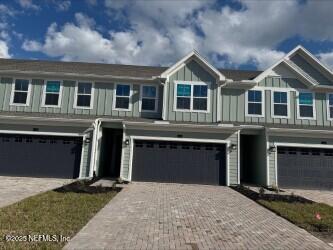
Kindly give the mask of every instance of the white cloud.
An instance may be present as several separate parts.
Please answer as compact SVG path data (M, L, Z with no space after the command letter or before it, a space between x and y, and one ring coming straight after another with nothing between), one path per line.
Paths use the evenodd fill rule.
M56 2L57 6L56 6L59 11L65 11L69 10L70 6L71 6L71 2L68 0L64 1Z
M20 0L18 1L21 7L25 9L39 10L40 8L39 6L33 3L33 0Z
M88 5L92 6L96 6L97 4L97 0L85 0Z
M9 53L9 49L7 43L4 41L0 40L0 58L9 58L12 56Z
M333 51L325 53L319 53L318 56L324 64L325 64L333 69Z
M297 1L242 1L243 8L234 10L227 6L216 8L215 1L188 0L184 1L150 1L148 5L146 1L134 1L126 0L120 1L105 0L112 28L114 22L124 22L130 27L126 30L120 31L111 30L106 34L102 34L97 27L94 20L80 13L75 14L76 23L68 23L61 27L54 23L50 26L45 36L45 40L41 43L33 40L24 42L23 48L32 51L41 51L49 56L60 57L64 60L92 61L133 64L168 65L173 63L185 54L194 49L205 56L210 58L217 66L231 65L236 66L247 63L253 63L262 69L267 67L282 57L286 53L276 50L277 46L286 39L298 35L309 40L333 40L333 17L329 10L333 9L333 2L323 2L319 4L314 1L308 1L301 4Z

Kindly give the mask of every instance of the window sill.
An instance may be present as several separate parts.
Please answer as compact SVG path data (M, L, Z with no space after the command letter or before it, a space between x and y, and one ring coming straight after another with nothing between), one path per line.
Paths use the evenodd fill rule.
M74 109L78 109L89 110L93 109L93 107L87 107L81 106L83 107L79 106L75 106Z
M172 111L177 112L181 112L196 113L210 113L210 111L200 110L185 110L175 109Z
M10 106L16 106L27 107L30 105L28 104L21 104L11 103Z

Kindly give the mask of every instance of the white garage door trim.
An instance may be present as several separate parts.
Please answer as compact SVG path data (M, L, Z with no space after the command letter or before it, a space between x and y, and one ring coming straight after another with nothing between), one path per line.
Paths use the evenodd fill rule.
M333 145L321 144L311 144L293 143L273 143L274 147L276 148L275 155L275 174L276 184L277 188L279 186L278 179L278 169L277 156L278 152L277 151L277 147L281 146L282 147L288 147L305 148L314 148L329 149L333 149Z
M229 146L231 145L231 141L230 140L226 140L206 139L188 138L184 138L164 137L159 137L139 136L129 136L130 140L130 149L129 170L129 181L133 180L132 179L132 171L133 155L134 141L137 140L145 140L166 141L187 142L207 143L226 144L226 155L227 153L226 162L226 185L229 186L229 169L230 155Z

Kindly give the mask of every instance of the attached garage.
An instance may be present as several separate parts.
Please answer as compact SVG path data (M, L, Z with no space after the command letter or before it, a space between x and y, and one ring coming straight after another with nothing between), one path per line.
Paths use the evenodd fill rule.
M226 153L226 144L206 143L159 141L135 140L133 147L132 174L132 181L138 181L157 182L180 183L204 184L215 185L226 185L227 160Z
M13 176L41 177L64 178L77 178L79 175L81 155L82 145L82 137L66 137L52 136L5 134L7 135L0 135L0 175Z
M289 147L277 147L277 163L278 185L281 187L289 188L328 189L333 189L333 149Z

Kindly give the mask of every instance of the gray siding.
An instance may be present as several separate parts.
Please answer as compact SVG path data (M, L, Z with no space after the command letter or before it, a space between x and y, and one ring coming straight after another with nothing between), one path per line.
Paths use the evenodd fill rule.
M332 145L333 147L333 138L324 138L304 137L299 137L273 136L269 136L268 138L269 146L274 146L274 143L288 143L309 144L322 144L322 142L326 142L328 145ZM268 154L269 156L269 171L270 185L276 185L276 171L275 167L276 163L276 152L272 152Z
M230 140L232 144L238 145L238 133L229 134L223 133L224 132L218 133L204 133L186 132L182 132L183 138L211 139ZM134 130L126 130L125 140L130 138L130 136L140 136L161 137L176 137L180 132L172 131L160 131ZM238 149L234 150L230 153L229 164L229 175L230 185L238 184ZM130 161L130 151L131 145L125 146L127 145L123 144L122 157L122 168L121 177L125 179L130 179L129 173Z
M215 78L195 61L192 60L176 72L170 77L169 82L167 89L167 93L168 97L166 101L166 120L174 121L189 122L216 122L216 118L217 96L217 86ZM210 97L210 113L194 112L174 112L174 101L175 82L173 82L178 80L181 81L201 81L210 84Z
M42 101L44 80L40 79L32 79L30 101L29 106L25 107L20 106L10 105L10 100L13 78L1 78L0 91L0 111L23 112L30 112L58 114L81 115L107 116L120 117L134 117L153 118L157 119L161 118L162 102L163 90L162 86L159 86L159 98L158 111L155 113L140 113L139 110L140 84L133 84L132 110L127 112L114 110L112 109L113 103L113 94L115 85L114 83L100 82L95 82L94 86L93 109L86 109L74 108L75 81L65 80L63 82L63 86L61 104L60 108L48 108L42 107Z
M222 105L221 112L221 116L222 122L246 123L249 124L258 123L265 124L286 125L291 127L295 125L307 127L315 126L326 127L332 127L333 123L327 118L327 102L325 93L315 93L315 98L316 120L301 119L297 119L297 95L295 90L290 90L290 118L272 118L271 109L271 90L267 89L264 90L265 94L265 117L249 117L245 115L245 96L246 90L240 89L228 89L222 88L221 93L222 97L221 101ZM281 79L269 77L261 82L261 87L287 88L289 87L294 88L302 85L295 79Z

